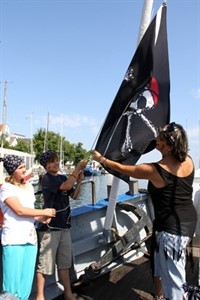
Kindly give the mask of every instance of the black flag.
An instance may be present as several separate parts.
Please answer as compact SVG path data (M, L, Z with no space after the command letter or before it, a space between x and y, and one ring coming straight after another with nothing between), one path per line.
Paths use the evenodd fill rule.
M170 88L169 69L167 35L166 20L166 4L163 4L150 24L145 33L141 41L129 66L121 85L109 111L108 115L103 126L96 143L95 149L107 158L127 165L136 163L142 154L149 152L155 148L155 138L159 127L165 124L169 123L170 113L170 105L169 94ZM129 177L105 167L108 172L128 182Z

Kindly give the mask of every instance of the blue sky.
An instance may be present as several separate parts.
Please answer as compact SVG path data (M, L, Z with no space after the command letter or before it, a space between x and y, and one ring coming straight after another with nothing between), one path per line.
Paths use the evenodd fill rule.
M49 130L61 133L72 143L82 142L85 149L90 150L111 106L132 57L136 49L139 28L143 4L143 0L118 1L114 0L78 0L31 0L0 0L0 90L1 94L0 109L0 119L2 115L4 88L4 81L8 81L7 92L7 109L6 120L11 132L21 134L29 137L40 128L46 128L47 115L49 112ZM171 86L171 120L181 124L186 128L189 138L191 153L197 167L200 156L199 142L200 112L200 0L168 0L167 20ZM157 11L162 1L154 0L154 13ZM157 156L154 152L147 156L149 160ZM32 122L26 117L32 115Z

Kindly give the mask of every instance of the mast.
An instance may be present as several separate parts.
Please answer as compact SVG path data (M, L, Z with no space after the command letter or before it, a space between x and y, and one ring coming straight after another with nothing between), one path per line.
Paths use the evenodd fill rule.
M141 18L140 27L138 35L137 45L139 45L139 43L141 40L146 30L150 23L152 14L153 0L144 0L143 9Z
M116 225L117 223L115 219L116 219L115 209L116 205L116 201L118 192L119 184L120 179L115 176L114 175L110 192L108 206L107 208L105 221L104 226L104 233L105 237L109 240L109 236L111 228L113 223L113 218ZM138 45L150 23L152 13L153 1L154 0L144 0L141 20L139 33L138 38Z
M49 124L49 111L47 115L47 120L46 129L44 141L44 147L43 152L46 152L48 149L48 138Z
M198 168L200 168L200 118L199 120L199 144L198 145L199 149L198 162L197 161L198 165Z
M4 84L4 93L3 106L2 121L2 128L1 143L1 147L3 147L4 143L5 131L6 121L7 105L6 96L7 98L7 81L5 81Z
M60 140L60 144L59 148L61 149L59 149L60 153L59 155L60 157L60 166L62 170L64 167L64 160L63 145L63 113L61 116L61 131Z
M25 118L30 120L30 152L32 156L33 154L33 130L32 115L34 113L32 113Z
M32 119L33 121L32 114L31 112L30 117L30 130L31 138L30 149L32 156L33 154L33 123Z

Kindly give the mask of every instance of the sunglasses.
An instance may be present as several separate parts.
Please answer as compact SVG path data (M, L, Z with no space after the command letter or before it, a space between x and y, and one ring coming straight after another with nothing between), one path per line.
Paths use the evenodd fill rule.
M159 132L159 135L161 139L165 139L170 145L174 145L175 144L175 140L174 133L176 130L177 129L176 124L177 123L173 122L161 128Z

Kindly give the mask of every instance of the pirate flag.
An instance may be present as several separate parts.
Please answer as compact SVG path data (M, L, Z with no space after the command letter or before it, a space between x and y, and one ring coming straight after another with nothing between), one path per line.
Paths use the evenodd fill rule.
M107 117L103 125L96 144L95 149L107 158L127 165L135 164L142 154L149 152L155 148L155 140L158 128L163 125L169 123L170 113L170 106L169 93L170 89L169 70L166 20L166 4L163 4L150 24L140 42L110 109ZM108 172L128 183L129 177L105 167Z

